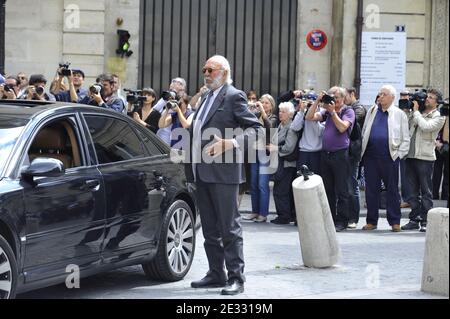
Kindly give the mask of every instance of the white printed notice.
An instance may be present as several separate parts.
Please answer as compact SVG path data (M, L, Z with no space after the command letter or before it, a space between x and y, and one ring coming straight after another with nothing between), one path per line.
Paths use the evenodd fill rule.
M362 32L361 78L360 101L362 105L370 106L374 104L378 92L381 86L385 84L389 84L395 87L398 93L405 89L406 69L406 32Z

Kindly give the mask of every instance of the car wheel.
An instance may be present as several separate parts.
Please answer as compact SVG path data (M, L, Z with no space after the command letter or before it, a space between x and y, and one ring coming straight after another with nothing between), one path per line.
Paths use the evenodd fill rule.
M0 299L11 299L15 298L15 293L17 281L17 264L12 250L7 241L0 235Z
M177 281L183 279L189 270L193 261L195 248L195 223L191 209L186 202L179 200L171 205L163 219L161 232L156 256L149 262L142 265L144 271L148 278L155 280L166 281Z

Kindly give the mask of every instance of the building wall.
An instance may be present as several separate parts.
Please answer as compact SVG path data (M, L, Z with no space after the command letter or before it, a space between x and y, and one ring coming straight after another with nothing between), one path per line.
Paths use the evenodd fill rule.
M124 87L136 87L138 82L140 10L140 0L58 0L8 0L6 4L6 73L13 74L24 70L27 74L42 72L50 79L54 76L58 62L67 60L86 71L88 83L92 82L97 75L105 71L119 73L124 80ZM346 86L354 85L355 73L357 0L321 0L317 1L299 0L298 11L298 29L297 88L313 87L317 90L324 89L336 84ZM363 0L365 19L371 14L367 10L369 5L377 5L380 10L380 25L376 28L365 26L363 31L392 32L397 25L405 25L407 34L407 67L406 82L409 89L432 86L442 89L445 96L449 96L448 56L449 3L445 0ZM115 54L118 42L117 32L118 28L130 30L131 36L131 49L135 52L133 57L122 59ZM310 30L318 28L328 33L329 44L322 51L313 51L306 45L306 36ZM80 26L74 28L71 24L71 12L65 14L65 9L70 9L69 5L76 5L80 10ZM124 20L120 27L116 23L118 17Z
M443 91L445 96L449 96L449 78L448 74L449 46L449 3L445 0L419 0L415 1L405 0L363 0L364 19L365 23L363 31L384 32L394 32L397 25L404 25L407 33L407 49L406 86L412 90L417 88L436 87ZM312 2L307 0L299 0L299 18L298 39L299 47L297 88L305 88L312 86L316 89L325 89L334 85L351 86L355 85L356 38L357 0L324 0ZM326 48L321 51L312 51L306 44L306 35L311 29L319 28L326 32L330 41ZM369 5L377 5L380 11L379 20L379 26L375 27L367 21L371 13Z
M137 87L137 78L139 43L139 0L63 0L11 0L6 2L6 27L5 70L7 74L15 74L23 70L26 74L42 73L50 80L55 76L55 72L59 62L68 61L72 63L71 67L83 69L86 74L86 86L93 82L98 75L106 71L118 73L124 81L124 87ZM131 37L131 48L135 53L129 58L118 58L115 52L118 45L117 29L124 29L129 30ZM123 24L119 27L116 22L118 18L123 18Z

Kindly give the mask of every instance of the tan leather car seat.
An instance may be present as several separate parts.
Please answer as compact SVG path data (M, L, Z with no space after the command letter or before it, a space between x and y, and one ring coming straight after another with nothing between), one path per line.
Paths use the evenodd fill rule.
M49 127L46 127L39 132L35 138L30 149L29 156L31 161L38 157L44 157L57 159L61 161L66 169L73 167L73 160L69 155L65 154L66 140L66 134L57 129Z

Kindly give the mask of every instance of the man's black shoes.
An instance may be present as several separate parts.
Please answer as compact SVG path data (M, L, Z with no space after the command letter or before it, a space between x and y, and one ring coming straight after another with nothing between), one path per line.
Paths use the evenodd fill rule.
M223 281L212 278L210 276L206 276L200 280L191 282L191 287L194 288L217 288L224 287L226 286L226 282L224 279Z
M401 227L401 230L418 230L420 229L419 222L413 221L409 221L408 223Z
M230 296L236 295L244 292L244 284L238 280L235 279L230 281L229 282L225 288L221 291L221 295L225 295Z

